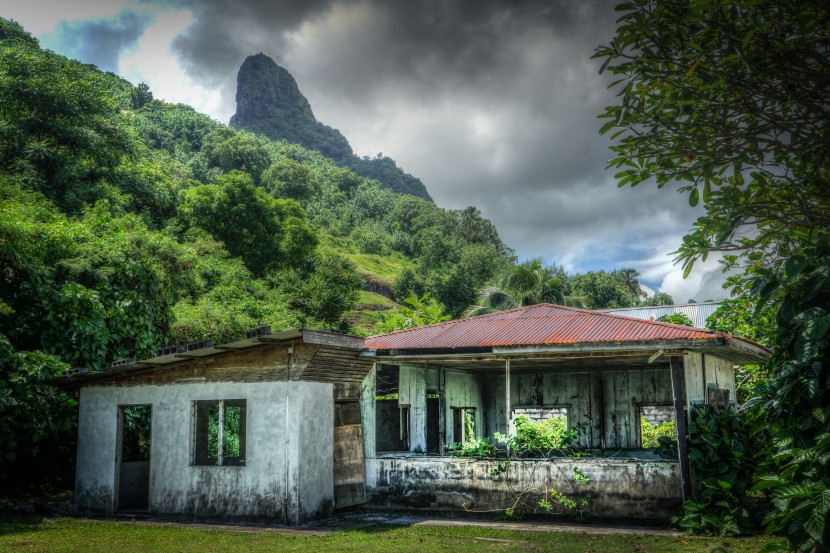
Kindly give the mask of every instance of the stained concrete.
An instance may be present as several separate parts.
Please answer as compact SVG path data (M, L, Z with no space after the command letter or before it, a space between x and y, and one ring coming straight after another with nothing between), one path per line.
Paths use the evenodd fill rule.
M587 513L607 517L657 519L669 516L679 509L679 471L677 462L598 458L511 461L507 473L496 476L490 474L502 461L443 457L389 456L366 460L367 490L372 507L384 509L442 511L491 512L513 507L518 496L529 505L537 505L540 499L550 499L546 493L551 488L568 496L588 499ZM590 480L587 484L578 484L573 477L574 467Z
M149 514L178 514L201 518L227 520L266 520L294 525L331 515L333 500L333 383L291 382L230 383L186 383L121 387L86 387L81 390L80 402L76 488L76 512L111 515L116 508L116 459L118 408L124 405L151 405L153 410L149 484ZM245 399L247 412L245 466L195 466L191 463L193 430L191 411L194 400Z

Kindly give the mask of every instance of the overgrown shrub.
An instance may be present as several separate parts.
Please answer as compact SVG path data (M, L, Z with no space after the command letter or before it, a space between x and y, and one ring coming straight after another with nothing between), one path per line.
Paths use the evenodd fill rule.
M682 516L674 519L681 527L695 533L724 536L732 536L758 528L769 505L763 495L750 493L762 449L763 434L753 434L746 420L747 412L728 409L717 410L710 405L701 405L693 408L689 431L690 440L689 457L695 478L700 487L700 499L684 502Z

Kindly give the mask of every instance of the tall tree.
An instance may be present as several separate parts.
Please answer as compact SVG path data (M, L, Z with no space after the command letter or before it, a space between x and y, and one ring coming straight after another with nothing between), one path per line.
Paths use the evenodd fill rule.
M567 287L565 273L560 269L545 266L540 258L535 258L525 261L513 267L500 278L497 284L486 287L482 290L478 305L470 306L464 316L474 316L541 303L551 303L584 307L583 299L565 295Z
M260 187L254 185L247 173L234 170L216 179L218 184L197 186L183 192L177 215L185 228L196 227L207 231L223 242L230 253L243 259L247 267L256 275L261 276L271 269L282 267L301 267L313 252L317 244L317 236L307 223L304 211L294 200L273 198Z
M638 278L641 274L633 268L624 268L617 271L615 271L624 289L635 298L639 298L645 296L645 293L640 286Z
M830 366L830 280L827 276L830 260L830 5L819 1L781 2L777 0L632 0L616 7L621 14L616 35L594 54L617 79L611 86L619 90L619 102L605 109L602 133L613 133L612 162L620 187L654 179L660 188L674 182L694 206L702 201L706 211L696 222L677 253L688 275L695 261L714 251L725 252L726 268L744 267L744 275L729 278L734 292L753 290L758 296L758 310L769 304L775 305L774 356L769 368L768 384L756 400L758 429L770 430L774 439L759 479L759 488L770 488L776 511L767 519L771 529L785 532L794 550L822 552L830 550Z

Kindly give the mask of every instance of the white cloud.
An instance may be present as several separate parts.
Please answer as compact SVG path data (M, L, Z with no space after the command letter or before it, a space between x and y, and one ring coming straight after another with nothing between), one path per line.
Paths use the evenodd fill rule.
M166 10L155 14L155 22L147 28L133 51L120 59L119 73L125 78L135 83L144 82L148 84L155 97L172 103L187 103L201 112L207 113L218 119L227 121L231 114L225 108L220 91L202 86L187 75L180 63L171 53L171 42L193 22L192 12L181 10Z

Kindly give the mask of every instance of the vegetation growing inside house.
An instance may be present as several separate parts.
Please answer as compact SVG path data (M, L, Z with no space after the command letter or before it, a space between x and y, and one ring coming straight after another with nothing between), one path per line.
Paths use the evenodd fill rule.
M705 210L676 253L688 273L696 262L714 252L723 252L725 269L737 271L727 282L736 297L748 293L755 302L755 315L772 312L772 327L759 332L770 337L774 355L748 394L746 424L752 437L768 431L757 466L747 466L756 493L769 493L773 505L764 522L768 531L783 533L793 551L830 551L830 413L827 408L830 391L830 277L830 199L827 108L830 79L826 57L830 47L830 8L823 2L782 3L769 0L734 2L632 0L617 7L620 17L616 35L596 52L604 70L618 78L611 86L619 91L619 102L606 109L601 133L612 133L614 156L608 166L618 169L619 186L633 186L653 178L659 187L675 184L693 206L701 203ZM702 507L701 521L721 520L712 530L740 525L743 496L729 492L720 503ZM735 455L710 443L714 462L731 467Z
M513 421L515 432L509 435L494 433L495 445L488 437L480 438L471 432L468 440L447 445L446 449L454 457L490 458L503 460L491 471L491 477L511 479L510 472L528 470L533 473L541 463L556 463L555 458L577 458L584 455L584 448L578 446L579 428L568 428L566 415L559 414L540 421L532 421L525 415L516 416ZM581 518L587 514L588 500L580 495L580 487L591 482L575 465L570 472L572 490L567 493L551 487L540 488L526 486L526 480L515 478L511 481L522 482L522 487L514 492L509 504L497 513L501 517L509 520L520 519L529 514L543 513L564 514ZM523 465L516 466L520 459ZM527 464L532 466L527 470Z
M675 421L666 421L659 423L652 423L646 417L641 417L640 421L641 429L641 443L643 448L662 448L668 445L676 449L677 437L677 429Z

